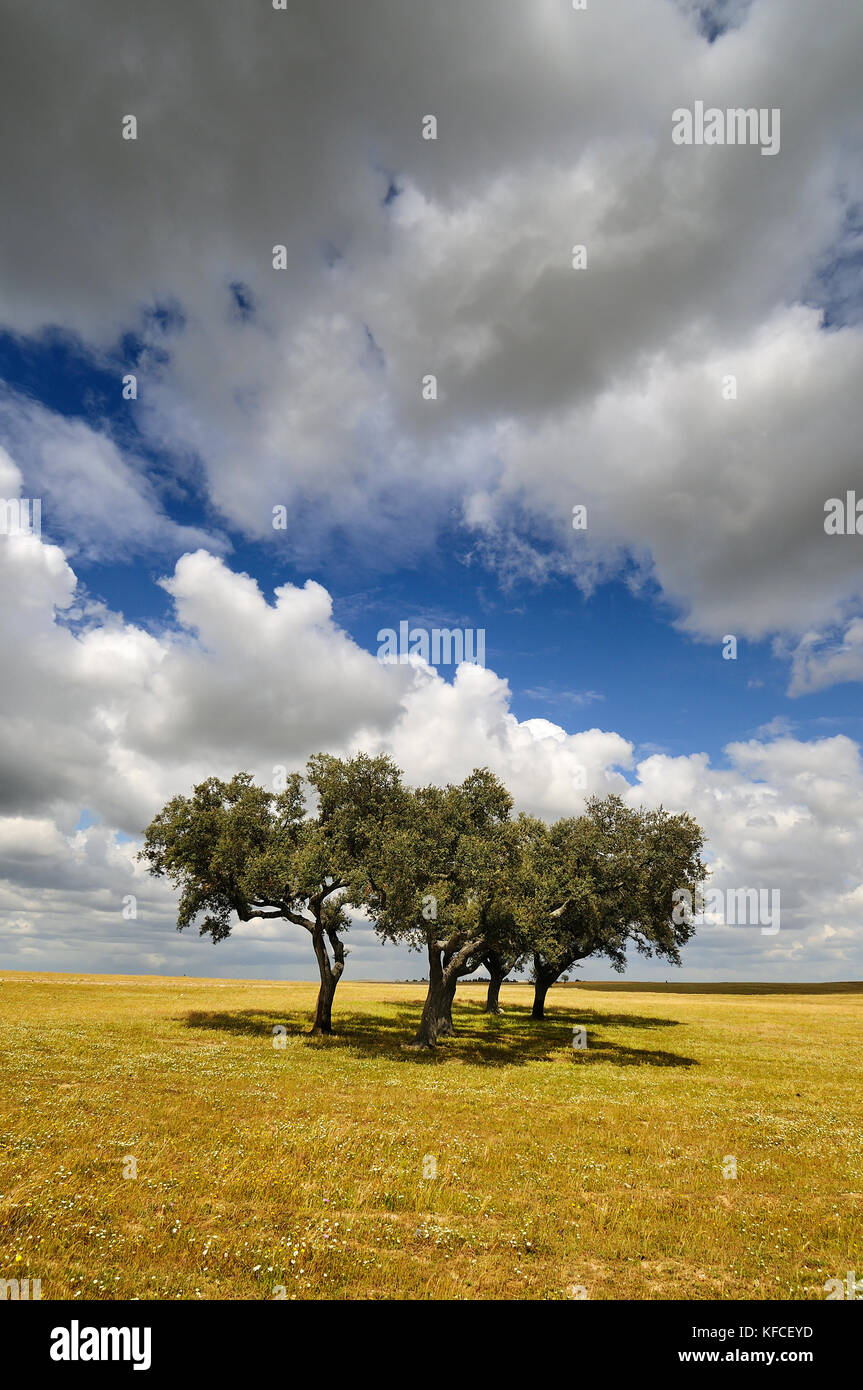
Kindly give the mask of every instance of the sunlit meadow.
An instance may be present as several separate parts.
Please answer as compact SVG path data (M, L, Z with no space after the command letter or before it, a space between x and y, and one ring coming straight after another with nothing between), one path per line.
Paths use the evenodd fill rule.
M454 1015L459 1034L431 1056L407 1052L425 989L419 984L342 983L336 995L333 1038L306 1037L316 990L311 984L149 977L99 977L5 973L0 979L0 1277L40 1278L43 1299L461 1298L599 1299L824 1298L824 1281L863 1268L863 1095L860 1046L863 986L567 985L552 990L545 1023L530 1021L528 985L504 985L502 1018L482 1014L483 987L460 986ZM576 1026L587 1028L587 1049L572 1047Z

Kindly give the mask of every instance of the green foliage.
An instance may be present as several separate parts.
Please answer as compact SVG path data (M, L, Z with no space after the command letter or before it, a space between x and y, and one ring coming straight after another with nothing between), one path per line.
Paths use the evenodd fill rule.
M680 964L680 949L694 932L691 924L672 920L674 889L693 889L705 877L702 830L689 815L627 806L617 794L588 800L584 813L549 824L529 815L512 818L512 797L489 768L475 769L462 783L405 790L398 767L387 757L359 754L347 759L319 752L308 760L305 779L295 772L278 794L255 786L249 773L238 773L228 783L212 777L195 787L191 797L174 796L148 826L140 858L180 889L178 929L195 923L216 942L229 936L234 913L242 920L280 917L305 927L312 935L322 978L331 989L322 1006L327 1029L332 991L343 967L348 904L366 909L382 938L429 951L430 969L445 992L489 954L509 963L532 956L537 984L544 989L579 960L602 955L623 971L628 947ZM326 941L335 955L330 968Z
M338 894L340 903L363 897L366 888L365 861L377 852L387 815L397 806L401 793L399 772L389 758L360 755L347 760L320 754L308 760L306 783L317 804L310 812L302 776L296 772L288 778L285 789L277 793L255 786L249 773L238 773L228 783L213 777L195 787L191 797L176 796L158 813L146 831L141 857L154 875L167 877L181 892L177 928L199 923L201 933L220 941L230 934L232 913L245 922L255 917L282 917L312 930L343 931L348 923L347 915L323 910L331 895Z
M442 950L475 936L487 936L502 928L507 912L507 893L517 866L518 846L510 816L513 800L501 781L487 769L475 769L460 785L427 786L405 794L389 819L365 904L383 938L422 947L438 942Z
M532 817L518 820L522 842L516 912L534 952L539 973L555 977L580 959L604 955L618 972L625 968L627 946L631 944L644 956L659 955L679 965L681 947L693 933L692 926L671 919L674 888L693 888L707 873L701 857L705 837L689 814L673 815L664 810L632 809L618 795L589 799L584 815L548 826Z

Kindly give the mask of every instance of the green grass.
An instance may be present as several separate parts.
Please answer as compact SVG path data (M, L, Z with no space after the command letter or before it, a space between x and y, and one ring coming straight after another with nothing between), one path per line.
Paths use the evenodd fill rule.
M591 1299L824 1298L823 1281L862 1268L861 986L568 985L553 989L546 1023L530 1021L528 986L503 986L504 1017L481 1014L482 986L460 988L454 1015L461 1034L430 1055L401 1051L416 1029L423 986L341 983L330 1040L306 1037L316 992L312 984L4 973L0 978L0 1277L41 1278L43 1298L272 1298L280 1286L297 1298L567 1298L580 1285ZM587 1051L571 1047L573 1024L587 1027ZM137 1178L123 1179L125 1155L137 1159ZM286 1046L274 1049L271 1029L286 1026ZM722 1176L725 1157L736 1158L737 1178ZM424 1156L435 1158L436 1177L423 1177Z

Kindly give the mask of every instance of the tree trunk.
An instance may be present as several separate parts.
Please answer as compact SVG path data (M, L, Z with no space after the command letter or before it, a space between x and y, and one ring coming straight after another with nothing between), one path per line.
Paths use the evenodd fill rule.
M455 1036L456 1032L452 1018L452 1008L458 981L458 974L454 972L450 980L446 980L443 987L438 1025L438 1036Z
M477 958L477 951L482 949L483 943L481 938L479 942L468 942L456 950L444 953L443 968L444 985L443 989L442 1006L438 1029L438 1036L458 1036L452 1018L452 1008L459 978L473 973L480 962Z
M441 943L429 944L429 985L417 1034L410 1048L416 1050L435 1047L439 1036L454 1035L451 1012L456 987L459 975L470 972L469 960L475 959L484 942L480 939L466 942L456 950Z
M538 954L534 954L534 969L533 973L535 989L532 1011L532 1019L541 1020L545 1018L544 1007L548 990L563 970L563 966L558 970L544 962Z
M551 981L537 980L535 983L535 990L532 1011L532 1018L535 1020L541 1020L545 1018L544 1008L546 997Z
M532 1012L532 1019L542 1020L545 1016L544 1007L547 993L549 989L559 978L566 971L570 970L577 960L583 959L586 952L580 955L572 954L558 964L548 964L538 955L534 954L534 968L533 975L535 986L535 991Z
M498 1015L503 1012L499 999L500 988L502 983L509 971L508 963L502 960L495 952L489 954L482 960L489 972L490 977L486 1002L484 1012Z
M327 932L334 951L334 964L331 965L322 928L318 927L313 932L313 943L320 974L320 985L314 1022L311 1031L312 1036L330 1035L332 1031L332 1007L335 991L344 968L344 946L335 932Z
M492 975L489 981L486 1004L483 1011L490 1014L498 1015L502 1014L503 1010L499 1000L499 993L503 977L499 975Z
M429 944L428 950L429 966L429 984L418 1030L411 1047L417 1049L434 1048L437 1041L439 1021L442 1007L444 983L440 948Z
M332 1006L337 980L331 976L326 979L322 977L317 1000L316 1012L313 1026L310 1034L314 1036L332 1034Z

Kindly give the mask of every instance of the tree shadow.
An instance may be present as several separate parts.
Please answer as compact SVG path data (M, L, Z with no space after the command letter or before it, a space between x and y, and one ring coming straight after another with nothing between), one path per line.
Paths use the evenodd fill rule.
M695 1059L656 1049L638 1049L615 1043L609 1040L593 1038L588 1032L586 1049L573 1049L573 1060L580 1065L594 1064L600 1062L611 1062L618 1066L647 1065L658 1067L674 1067L689 1068L699 1065Z
M564 1014L569 1022L584 1023L589 1022L600 1026L615 1027L635 1027L644 1029L681 1026L682 1020L669 1018L644 1016L634 1014L601 1012L595 1009L582 1007L576 1000L562 1007L556 1004L550 1006L546 1003L546 1022L563 1022ZM532 1006L508 1003L500 1016L485 1014L483 1005L473 1000L456 999L457 1009L468 1011L484 1018L499 1017L503 1020L520 1014L530 1019Z
M533 1021L528 1008L514 1007L502 1015L490 1015L457 1002L453 1015L457 1035L442 1039L436 1049L425 1051L405 1051L402 1045L411 1041L419 1020L420 1007L383 1006L381 1013L369 1014L349 1009L337 1015L334 1034L324 1037L312 1037L308 1012L249 1009L233 1011L191 1011L176 1019L192 1030L215 1030L268 1042L276 1050L289 1045L352 1051L364 1055L384 1056L403 1065L443 1065L455 1062L482 1067L519 1066L558 1060L563 1049L569 1050L577 1063L605 1061L620 1066L640 1065L692 1067L696 1060L653 1048L640 1049L598 1038L595 1027L641 1026L647 1029L676 1022L658 1019L635 1020L630 1016L579 1010L578 1023L588 1027L586 1052L572 1047L572 1022L555 1016Z

